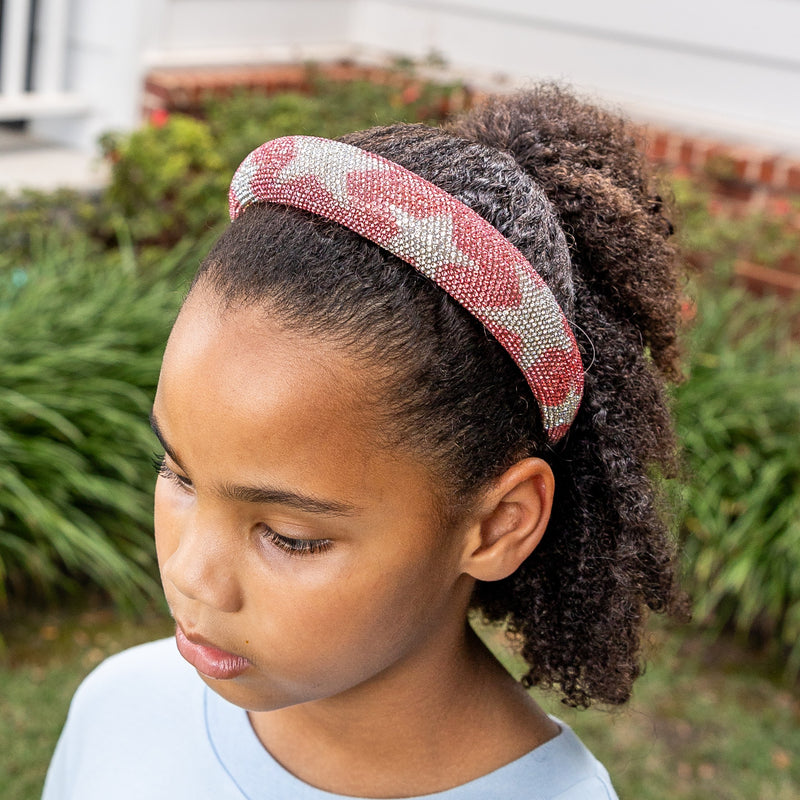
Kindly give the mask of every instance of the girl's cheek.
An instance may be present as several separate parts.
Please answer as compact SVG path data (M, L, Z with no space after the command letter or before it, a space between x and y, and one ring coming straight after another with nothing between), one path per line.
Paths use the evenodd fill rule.
M156 484L154 502L154 528L156 551L159 564L161 567L179 545L182 518L186 512L183 501L175 496L175 491L164 478L159 478Z

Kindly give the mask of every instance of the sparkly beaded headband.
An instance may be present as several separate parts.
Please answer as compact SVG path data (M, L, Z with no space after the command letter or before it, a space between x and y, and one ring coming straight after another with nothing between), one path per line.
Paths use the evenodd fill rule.
M341 224L402 259L427 276L484 324L520 367L540 407L544 427L551 443L562 437L577 414L583 390L583 371L579 350L567 320L552 293L527 259L487 221L442 189L393 162L346 143L306 136L289 136L269 141L250 153L234 174L229 193L230 218L235 220L249 204L271 202L304 209Z

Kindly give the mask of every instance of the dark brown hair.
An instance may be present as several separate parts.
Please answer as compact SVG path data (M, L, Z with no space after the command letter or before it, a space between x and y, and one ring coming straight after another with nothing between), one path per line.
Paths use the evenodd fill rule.
M549 285L573 325L586 369L584 402L567 436L554 447L546 443L535 401L518 367L481 324L414 268L344 228L300 210L273 205L250 206L223 234L194 279L211 286L228 303L262 303L285 325L333 340L373 365L389 442L411 449L430 464L446 508L455 516L491 480L520 458L535 454L549 461L557 480L554 507L547 533L533 554L507 580L477 585L472 604L488 621L503 622L516 637L529 668L523 683L557 688L569 704L624 703L640 670L640 639L646 608L664 612L680 606L674 584L673 551L658 499L658 475L673 469L674 446L663 381L678 376L677 328L678 290L670 223L625 122L550 85L523 94L490 101L444 129L402 124L350 134L344 140L399 163L452 193L491 223L525 254ZM570 258L561 257L567 241Z

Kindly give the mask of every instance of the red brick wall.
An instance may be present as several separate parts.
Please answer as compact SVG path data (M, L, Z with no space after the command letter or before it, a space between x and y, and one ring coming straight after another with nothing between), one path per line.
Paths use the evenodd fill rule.
M800 195L800 158L792 158L751 146L728 144L718 140L693 136L673 130L644 127L640 129L646 142L646 151L652 160L667 167L689 174L701 174L715 182L723 195L727 192L731 198L758 203L771 195Z

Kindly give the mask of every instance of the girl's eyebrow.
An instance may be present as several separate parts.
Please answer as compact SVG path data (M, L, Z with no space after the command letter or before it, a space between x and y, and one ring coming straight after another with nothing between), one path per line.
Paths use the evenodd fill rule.
M227 485L222 486L221 495L226 498L238 501L259 504L278 504L309 513L343 516L351 515L357 512L358 508L348 503L318 498L292 491L274 487ZM183 471L187 472L166 439L159 426L155 414L151 410L150 423L152 430L170 459Z
M222 487L221 496L234 500L258 504L278 504L309 513L343 516L352 515L358 510L350 504L324 499L317 498L291 491L270 487L255 487L232 485L227 484Z

